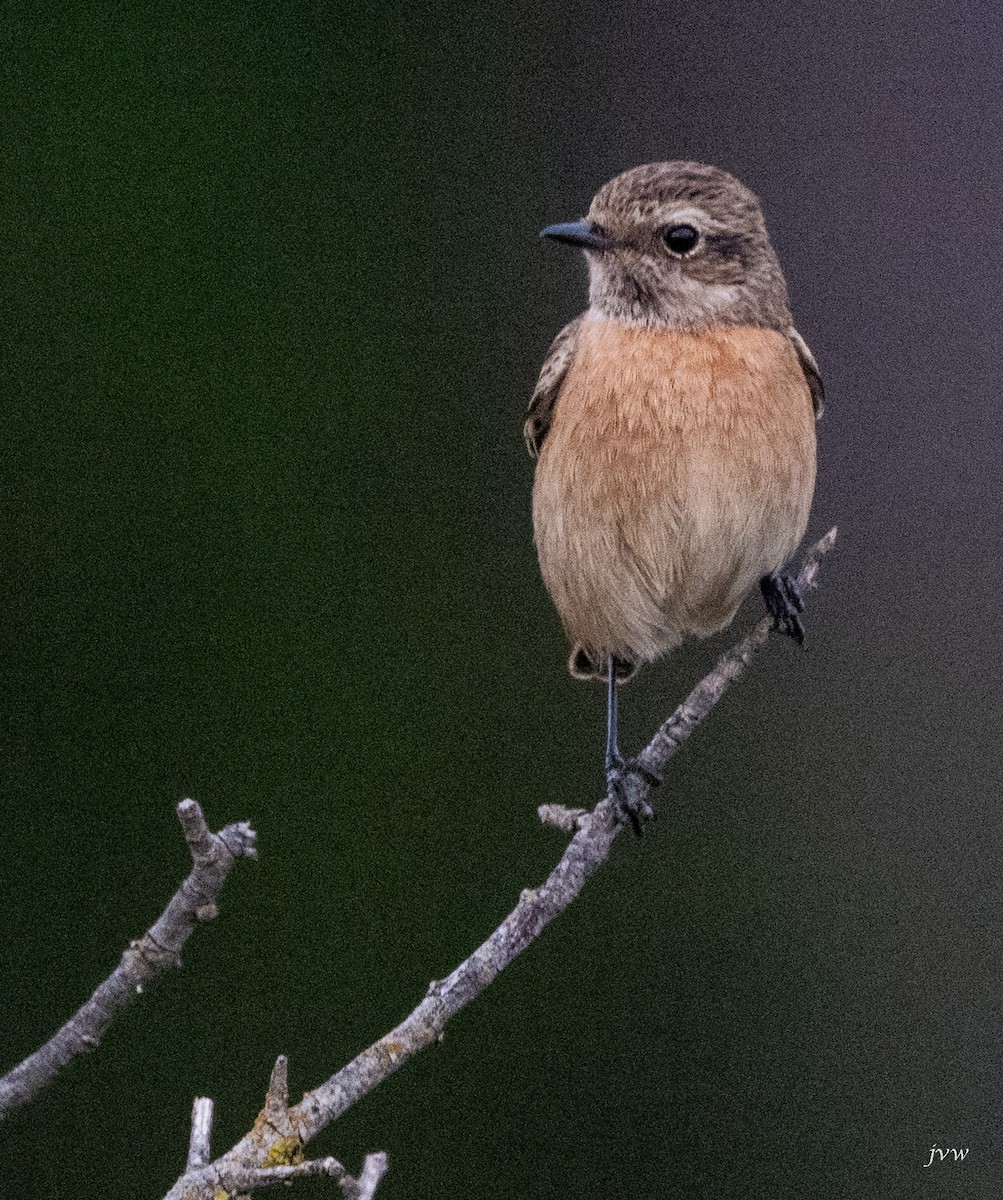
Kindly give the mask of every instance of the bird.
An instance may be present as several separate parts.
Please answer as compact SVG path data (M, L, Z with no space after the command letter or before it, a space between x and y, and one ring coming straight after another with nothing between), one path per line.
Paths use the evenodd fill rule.
M621 755L618 739L619 686L642 666L670 652L689 637L705 638L726 628L757 582L776 629L803 643L802 600L789 560L805 534L816 483L816 420L823 414L824 386L815 357L793 324L784 274L770 241L757 195L731 174L713 165L688 161L647 163L622 172L599 189L583 219L546 226L540 237L583 250L589 269L589 306L556 335L542 366L524 424L525 445L536 462L532 501L533 527L541 574L572 646L568 667L574 678L606 680L606 779L624 814L640 830L626 775L645 768Z

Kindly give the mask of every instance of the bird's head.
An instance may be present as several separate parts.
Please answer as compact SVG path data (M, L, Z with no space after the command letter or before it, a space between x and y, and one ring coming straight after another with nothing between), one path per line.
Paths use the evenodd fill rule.
M642 165L622 173L603 186L593 200L586 219L547 227L540 236L582 248L590 266L590 307L602 315L632 324L697 329L717 324L738 324L787 330L791 323L784 278L770 242L756 195L728 173L706 164L679 161Z

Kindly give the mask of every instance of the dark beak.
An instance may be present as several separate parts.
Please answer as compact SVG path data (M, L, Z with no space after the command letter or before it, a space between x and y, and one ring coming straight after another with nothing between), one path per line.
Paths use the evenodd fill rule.
M578 221L551 225L542 230L539 236L545 238L581 248L600 252L609 249L612 243L601 226L582 218Z

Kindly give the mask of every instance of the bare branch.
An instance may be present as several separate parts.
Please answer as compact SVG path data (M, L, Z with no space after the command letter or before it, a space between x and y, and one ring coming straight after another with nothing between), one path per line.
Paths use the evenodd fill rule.
M440 1040L446 1021L480 994L508 964L539 936L543 929L578 896L589 876L604 862L623 827L613 800L608 795L590 812L546 804L538 811L542 821L575 833L556 867L540 887L523 891L515 908L486 940L442 982L432 982L424 999L403 1022L290 1108L285 1107L285 1074L279 1089L283 1098L277 1122L268 1102L249 1133L200 1177L182 1176L165 1200L212 1200L212 1181L237 1180L240 1170L258 1169L281 1145L292 1143L297 1151L420 1050ZM660 778L670 758L737 680L767 640L773 623L767 616L726 653L654 735L637 759L648 778L632 772L626 777L635 801L646 801L652 789L651 778ZM821 558L832 548L837 534L834 528L807 552L796 579L803 592L814 586ZM377 1183L386 1169L385 1156L371 1155L356 1186L361 1188L369 1167ZM356 1200L373 1192L352 1192L350 1179L342 1182L346 1197ZM268 1095L274 1091L277 1063Z
M118 966L76 1014L40 1049L0 1079L0 1118L28 1102L80 1053L96 1048L118 1012L143 991L144 987L168 968L181 966L181 951L198 922L217 916L216 902L236 857L256 858L255 833L245 821L229 825L216 834L209 830L200 807L194 800L186 799L177 806L177 814L193 859L192 870L151 929L127 948Z
M560 861L540 888L523 892L516 907L486 941L442 983L433 986L424 1000L403 1022L315 1090L306 1094L290 1113L304 1144L419 1050L437 1041L447 1020L474 999L579 893L590 875L605 860L621 826L609 796L588 815L574 818L578 828ZM765 643L773 625L768 616L726 653L655 734L638 759L654 777L661 777L670 758L748 667L756 651ZM835 542L835 528L808 551L797 576L802 591L814 586L820 560ZM647 799L653 785L632 772L627 778L641 800Z

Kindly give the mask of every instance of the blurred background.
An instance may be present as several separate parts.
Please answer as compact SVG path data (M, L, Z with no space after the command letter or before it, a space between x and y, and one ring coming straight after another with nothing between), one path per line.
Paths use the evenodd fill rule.
M809 610L809 648L775 643L675 760L645 839L624 838L578 902L423 1054L312 1144L357 1169L367 1150L387 1149L392 1165L379 1197L999 1197L1001 1189L1000 686L1000 317L1003 13L992 4L590 3L87 5L8 6L2 19L4 423L3 836L0 846L2 1070L28 1054L73 1012L159 912L189 867L173 806L193 794L214 826L247 818L260 833L260 862L233 870L216 922L200 930L174 972L117 1021L103 1046L0 1128L10 1196L159 1197L183 1169L192 1097L215 1097L217 1154L250 1126L277 1053L288 1053L297 1098L398 1022L550 870L567 839L535 820L539 802L593 803L601 794L602 690L568 678L564 637L537 573L528 515L532 470L520 437L524 408L552 335L585 305L585 263L535 236L543 224L579 216L606 178L648 159L697 158L728 168L759 192L802 329L829 388L811 537L838 523L841 537ZM623 695L624 744L636 749L728 644L722 636L644 671ZM970 1150L964 1162L926 1165L933 1143ZM294 1194L329 1197L332 1187L305 1181Z

